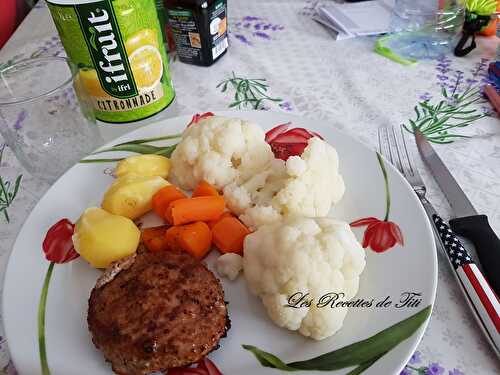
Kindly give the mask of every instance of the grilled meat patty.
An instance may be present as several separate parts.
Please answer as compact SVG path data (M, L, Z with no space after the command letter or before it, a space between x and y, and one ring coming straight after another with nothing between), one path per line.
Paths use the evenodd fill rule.
M224 336L229 326L229 321L222 287L219 281L206 266L185 252L166 251L153 253L149 252L141 253L123 262L124 266L118 273L116 267L109 269L113 277L105 274L91 292L87 319L93 342L111 364L114 372L121 375L144 375L174 367L180 367L199 361L211 351L217 348L220 338Z

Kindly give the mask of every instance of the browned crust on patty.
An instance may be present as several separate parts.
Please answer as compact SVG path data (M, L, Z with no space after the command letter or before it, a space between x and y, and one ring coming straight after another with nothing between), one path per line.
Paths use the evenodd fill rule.
M219 281L206 266L185 252L162 252L154 253L146 252L136 256L133 264L120 272L110 281L92 290L89 300L88 324L95 346L102 351L106 359L111 362L114 372L123 375L144 375L174 367L180 367L199 361L211 351L217 348L220 338L224 336L229 323L222 287Z

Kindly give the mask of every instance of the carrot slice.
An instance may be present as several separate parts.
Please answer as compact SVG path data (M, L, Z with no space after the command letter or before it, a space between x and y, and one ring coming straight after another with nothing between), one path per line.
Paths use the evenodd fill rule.
M198 185L193 192L192 197L207 196L219 196L218 192L214 186L205 181L201 181Z
M207 224L203 222L197 222L189 224L176 226L174 226L168 229L165 234L165 239L170 249L186 251L198 259L202 258L210 251L212 240L212 234Z
M170 226L166 225L162 225L162 226L151 227L142 229L141 232L141 241L144 242L156 237L163 236L168 228Z
M141 240L149 251L153 252L160 251L164 251L168 249L168 246L165 239L165 233L168 227L167 225L160 226L147 228L146 228L141 231Z
M168 223L175 226L197 221L209 221L218 219L224 211L225 207L225 202L223 197L219 196L205 196L201 197L189 198L175 200L170 203L165 213L165 218Z
M180 199L187 198L185 194L173 185L169 185L164 187L154 194L152 201L152 205L153 209L159 216L163 218L170 202Z
M217 222L212 228L213 241L216 247L223 253L234 253L243 254L243 243L246 236L251 233L250 231L241 221L234 217L224 217Z
M150 252L155 252L166 251L170 248L169 247L164 236L165 235L162 236L153 238L144 243L146 247Z
M222 218L227 217L236 217L229 211L224 211L221 216L215 220L207 221L207 225L208 225L210 229L212 229L214 225L222 219Z

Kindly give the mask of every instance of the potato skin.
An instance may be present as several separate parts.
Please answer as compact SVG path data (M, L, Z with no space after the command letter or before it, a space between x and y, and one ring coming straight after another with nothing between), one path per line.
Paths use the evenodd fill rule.
M113 174L117 177L122 177L130 174L147 177L158 176L167 179L170 169L170 159L161 155L149 154L145 154L143 155L134 155L118 162L117 166Z
M92 207L85 211L75 225L75 232L73 236L73 243L77 252L95 268L106 268L113 262L126 257L136 252L140 239L140 231L134 223L130 219L120 216L111 214L100 208Z
M157 191L170 184L166 180L158 176L138 176L133 174L129 174L115 180L106 192L101 205L103 209L113 214L123 216L133 220L138 218L143 215L152 210L152 198Z

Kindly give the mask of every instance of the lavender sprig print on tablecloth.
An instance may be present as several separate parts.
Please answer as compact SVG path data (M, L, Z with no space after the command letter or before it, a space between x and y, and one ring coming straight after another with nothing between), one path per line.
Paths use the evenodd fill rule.
M280 102L279 106L281 109L287 112L289 112L293 111L293 109L292 105L289 101L285 101L281 103Z
M74 111L76 111L79 109L79 105L76 99L75 93L72 87L70 87L63 90L60 95L56 95L50 98L46 101L52 104L56 107L65 108L69 108ZM55 113L55 109L53 110L49 110L50 115Z
M58 36L55 35L50 38L45 40L30 56L32 58L49 56L54 57L61 56L65 56L64 48L60 39Z
M22 109L20 113L18 115L16 120L13 125L14 130L18 130L22 129L22 125L25 120L27 117L27 111L24 109Z
M446 369L440 364L436 362L429 363L428 366L422 365L422 355L420 351L415 351L405 368L401 371L399 375L457 375L465 375L463 372L456 368L454 368L446 373Z
M221 89L221 92L224 93L231 89L234 89L234 95L232 101L228 106L230 108L236 108L240 109L245 108L249 108L257 110L264 110L269 108L265 106L265 102L271 102L280 103L284 100L280 98L274 98L268 95L268 90L269 86L265 78L245 78L237 76L233 71L232 76L228 79L222 81L215 87Z
M261 40L266 40L268 41L273 39L273 34L284 29L284 26L267 21L265 18L254 16L247 16L235 19L231 22L229 31L232 37L244 44L252 47L254 41Z
M64 57L65 55L64 49L60 40L59 36L53 36L43 41L41 45L37 45L31 53L23 54L17 54L10 58L4 62L0 62L0 70L6 69L13 64L27 58L53 57L57 57L59 56Z
M492 109L483 95L483 88L488 81L486 69L488 65L488 60L483 58L468 72L468 76L461 70L452 68L452 60L446 56L438 58L436 65L436 85L440 87L440 96L434 96L429 92L425 92L419 95L419 102L414 108L415 116L407 121L403 128L412 133L416 129L420 130L429 141L440 144L450 143L459 138L467 138L467 136L454 132L459 129L470 125L482 118L491 115Z
M2 213L8 224L10 222L10 218L7 210L11 205L16 197L19 190L22 177L22 175L18 175L14 183L5 179L4 177L0 175L0 213ZM0 166L1 168L3 154L7 145L4 144L0 146Z

